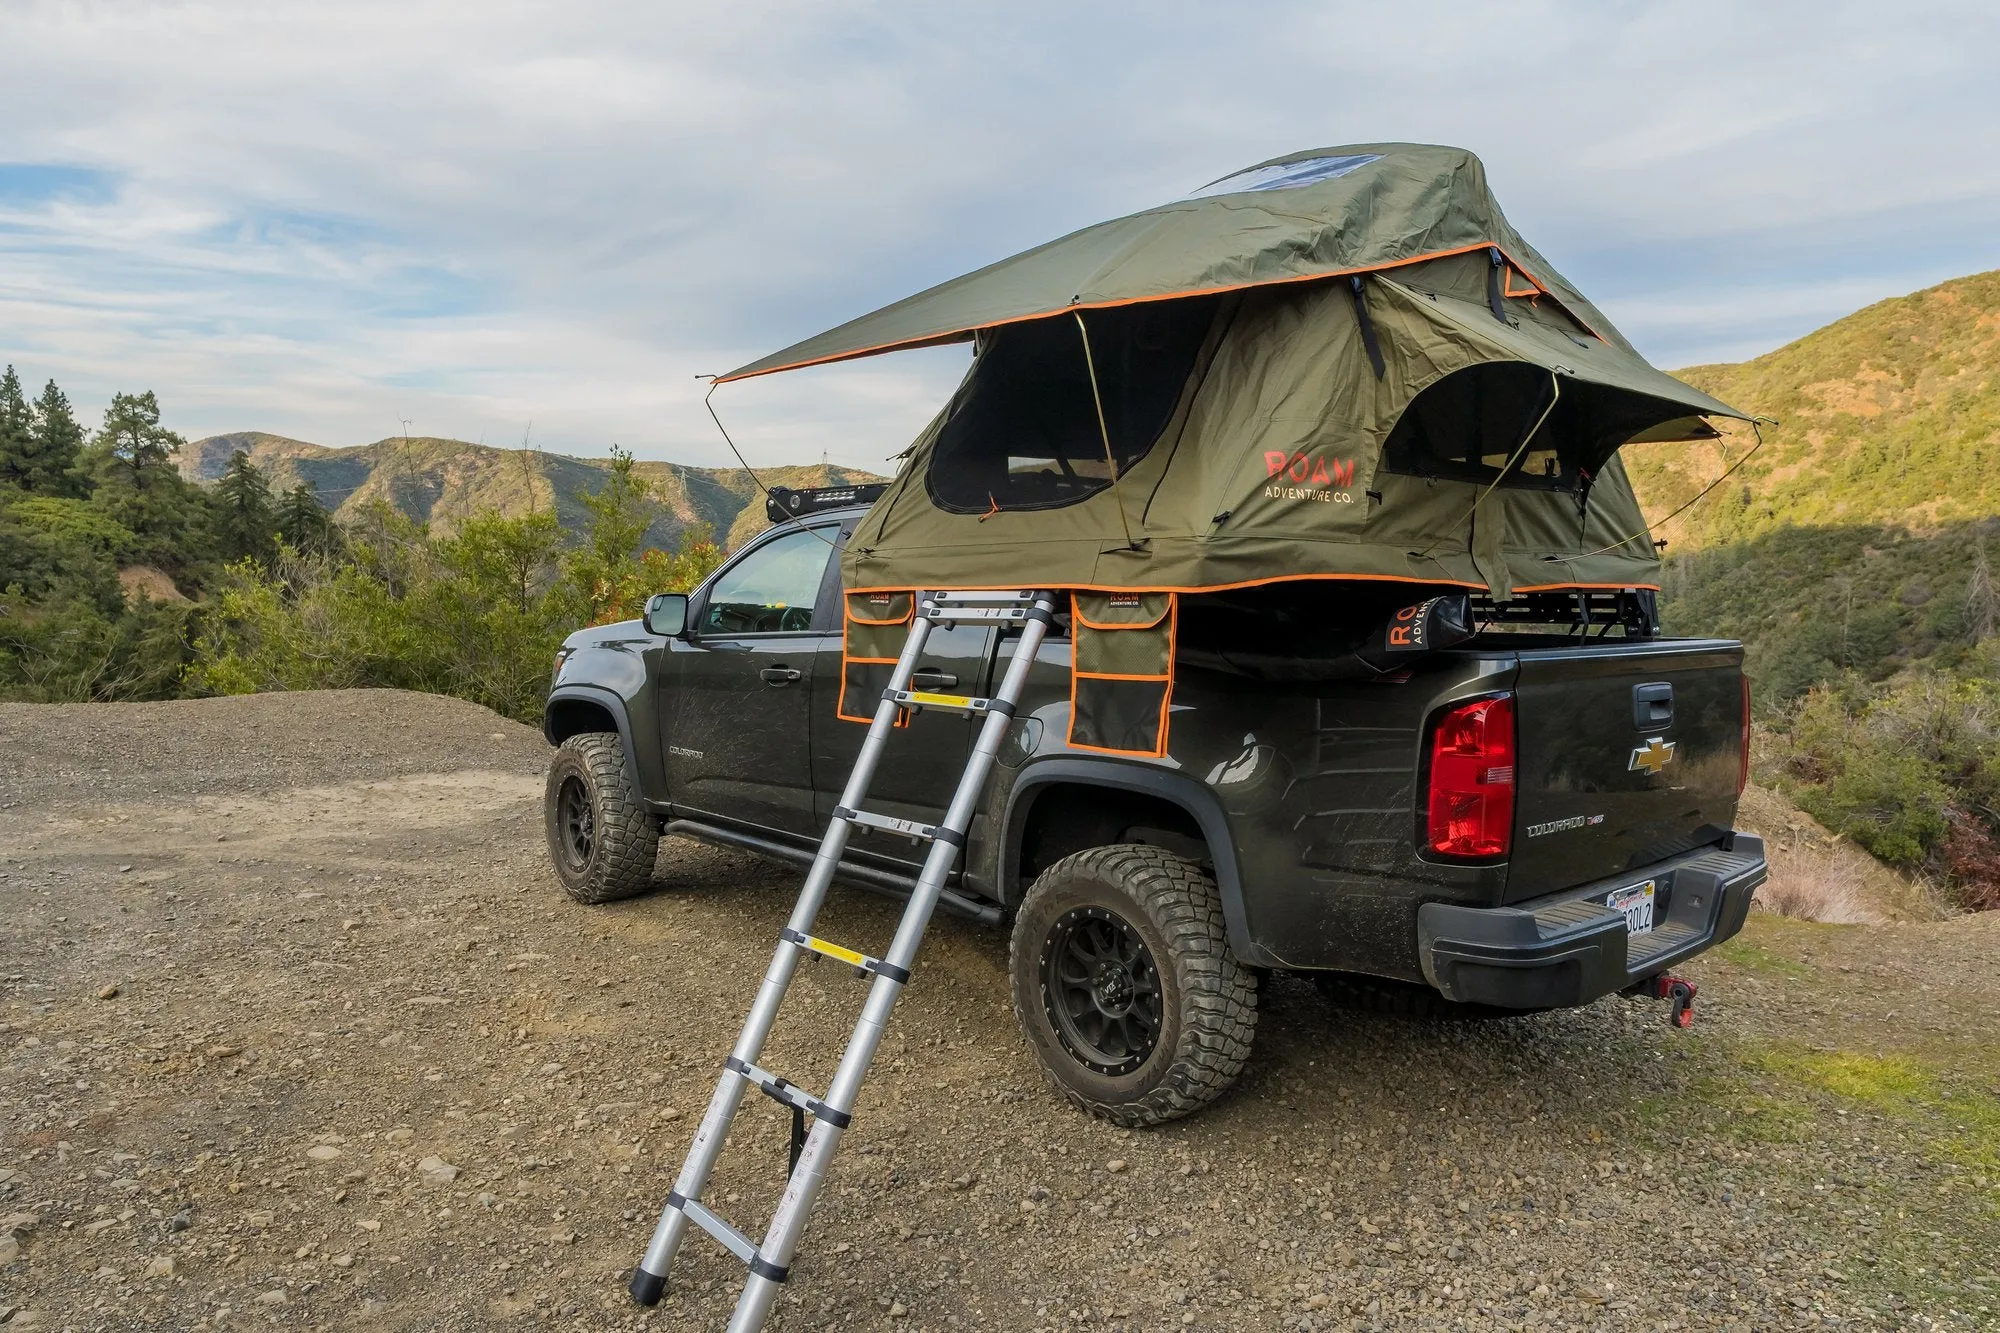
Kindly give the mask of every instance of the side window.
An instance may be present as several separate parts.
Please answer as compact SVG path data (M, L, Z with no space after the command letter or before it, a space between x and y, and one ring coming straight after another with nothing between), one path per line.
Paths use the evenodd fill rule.
M1036 320L994 331L976 362L966 389L938 436L925 482L932 502L949 512L978 514L996 511L1048 509L1077 503L1113 484L1106 435L1120 475L1144 458L1170 423L1219 306L1215 297L1094 310L1085 316L1092 358L1086 362L1082 331L1070 316Z
M1382 465L1387 472L1484 484L1495 482L1507 487L1572 492L1578 487L1575 458L1587 456L1585 426L1593 423L1600 431L1611 422L1588 423L1577 412L1584 395L1567 388L1553 411L1548 409L1549 373L1520 362L1495 362L1476 365L1451 373L1415 396L1385 442ZM1549 414L1514 466L1502 476L1501 471L1520 447L1520 434L1545 411Z
M697 629L713 633L803 632L812 629L814 609L833 547L828 531L799 530L765 543L725 570L712 586Z

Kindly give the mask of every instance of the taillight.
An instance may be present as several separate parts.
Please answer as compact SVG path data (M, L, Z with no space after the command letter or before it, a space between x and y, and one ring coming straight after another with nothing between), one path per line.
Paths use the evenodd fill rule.
M1511 696L1479 700L1452 708L1438 719L1432 737L1429 767L1427 841L1431 853L1455 857L1492 857L1506 855L1510 848L1514 813L1516 745L1514 707Z
M1750 772L1751 740L1751 681L1746 675L1741 680L1741 707L1739 771L1736 794L1740 797L1745 789Z

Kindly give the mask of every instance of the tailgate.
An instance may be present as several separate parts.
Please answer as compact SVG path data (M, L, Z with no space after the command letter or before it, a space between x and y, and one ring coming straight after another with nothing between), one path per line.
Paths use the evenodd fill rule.
M1722 640L1661 640L1521 651L1516 691L1518 749L1516 824L1505 900L1519 901L1645 866L1712 842L1731 826L1737 804L1742 736L1742 645Z

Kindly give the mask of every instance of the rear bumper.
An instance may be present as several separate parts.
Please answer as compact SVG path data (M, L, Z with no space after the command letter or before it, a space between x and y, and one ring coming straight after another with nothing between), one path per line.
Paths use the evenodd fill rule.
M1418 914L1419 952L1426 979L1450 1000L1517 1009L1541 1009L1581 1005L1657 974L1741 931L1755 888L1768 877L1764 842L1752 834L1735 833L1727 845L1698 851L1644 869L1508 907L1480 908L1441 903L1424 904ZM1604 906L1609 893L1648 880L1656 882L1656 926L1650 933L1629 937L1623 915Z

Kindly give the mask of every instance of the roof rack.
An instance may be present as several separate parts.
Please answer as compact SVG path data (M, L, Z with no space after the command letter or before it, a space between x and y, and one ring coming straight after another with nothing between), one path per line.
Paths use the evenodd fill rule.
M827 510L873 504L888 488L888 483L871 483L859 485L794 489L782 486L772 486L767 489L766 513L773 524L798 519Z
M1485 592L1472 594L1473 619L1482 626L1531 625L1566 627L1589 634L1594 630L1600 635L1614 627L1622 627L1628 637L1648 638L1660 635L1656 592L1647 588L1600 590L1569 589L1519 594L1505 604L1495 604Z

